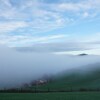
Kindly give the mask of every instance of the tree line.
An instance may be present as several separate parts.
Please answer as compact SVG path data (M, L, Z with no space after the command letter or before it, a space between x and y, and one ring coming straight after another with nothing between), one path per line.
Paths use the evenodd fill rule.
M53 90L54 89L47 88L47 90L42 90L44 89L40 90L36 88L34 90L30 89L24 89L20 88L22 89L16 88L12 88L10 89L4 89L0 90L0 93L46 93L59 92L92 92L92 91L96 92L100 92L100 88L90 89L92 88L84 88L76 89L76 90L72 88L67 90L68 89L63 89L65 90L61 89Z

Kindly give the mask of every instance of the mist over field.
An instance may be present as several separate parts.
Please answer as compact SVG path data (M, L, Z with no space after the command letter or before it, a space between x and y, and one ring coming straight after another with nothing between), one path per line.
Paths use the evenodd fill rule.
M2 45L0 45L0 88L4 88L18 86L22 85L23 83L30 82L33 80L40 78L44 75L52 75L60 73L64 71L66 71L66 74L69 70L73 71L79 69L84 72L91 69L97 67L95 66L88 66L87 68L87 65L94 64L98 64L99 62L100 56L90 55L82 56L76 55L62 55L49 53L45 53L27 52L21 52L9 47Z

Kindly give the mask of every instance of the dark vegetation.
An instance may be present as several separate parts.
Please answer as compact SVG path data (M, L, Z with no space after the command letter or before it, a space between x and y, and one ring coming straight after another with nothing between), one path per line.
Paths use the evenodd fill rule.
M100 70L96 69L98 70L96 70L89 72L86 73L76 72L68 74L57 75L53 76L49 76L45 75L45 76L37 80L34 80L29 83L26 83L21 86L23 87L17 88L6 89L0 90L1 93L41 93L56 92L82 92L97 91L99 92L100 90Z
M70 92L64 93L66 92L62 93L61 92L57 93L0 93L0 100L100 100L100 93L98 92Z
M78 55L80 56L87 56L89 54L83 53L81 54Z

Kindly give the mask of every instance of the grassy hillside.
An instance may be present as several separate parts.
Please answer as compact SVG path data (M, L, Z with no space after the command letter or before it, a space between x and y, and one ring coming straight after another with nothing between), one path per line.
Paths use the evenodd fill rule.
M96 69L98 70L92 70L94 71L84 73L78 72L76 71L69 74L64 74L53 77L53 81L43 85L39 85L30 87L30 89L35 90L33 89L42 90L66 90L64 91L69 90L73 89L72 90L87 89L98 89L96 90L100 89L100 69Z

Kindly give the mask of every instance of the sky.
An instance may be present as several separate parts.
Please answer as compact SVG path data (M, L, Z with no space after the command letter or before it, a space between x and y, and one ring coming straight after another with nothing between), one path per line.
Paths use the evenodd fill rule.
M73 52L73 47L74 45L76 47L75 50L76 51L84 50L96 49L96 50L100 48L99 44L100 42L100 23L100 0L0 0L0 44L3 44L9 47L33 47L35 48L37 46L41 52L41 45L44 50L46 46L46 48L50 48L49 52L67 52L67 54L70 48L70 52ZM97 52L94 54L98 54Z
M79 68L87 70L87 65L89 68L89 64L96 64L100 65L100 56L96 56L100 54L100 19L100 0L0 0L0 87L12 86L16 84L20 84L23 82L27 82L37 78L45 74L53 74L71 69L73 70L79 67ZM82 53L86 53L89 55L84 56L80 56L78 55Z

